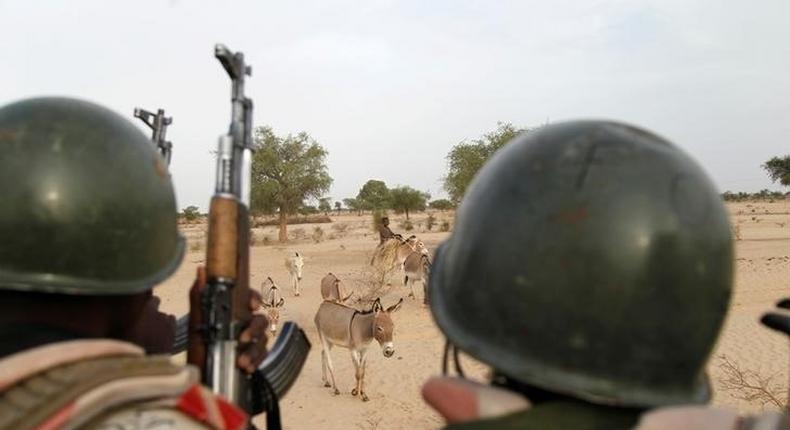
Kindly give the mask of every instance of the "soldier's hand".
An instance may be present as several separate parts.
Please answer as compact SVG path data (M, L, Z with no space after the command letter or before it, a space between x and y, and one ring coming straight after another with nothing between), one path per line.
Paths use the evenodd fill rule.
M253 313L262 306L262 297L256 290L250 290L251 295L250 302L250 311L253 312L251 319L244 329L240 334L239 341L237 365L248 373L253 373L266 356L268 319L263 315Z
M253 372L266 356L267 334L268 321L265 316L252 313L261 307L262 299L258 292L248 289L249 299L249 309L241 314L249 315L249 319L244 325L239 337L237 364L239 368L249 373ZM189 340L187 351L187 362L203 369L206 362L206 350L203 329L205 325L202 303L202 293L206 287L206 276L205 267L201 265L197 269L196 279L190 291Z
M514 413L528 409L531 405L527 399L520 395L510 391L460 378L448 377L433 377L426 382L422 389L422 394L425 401L442 416L450 424L460 423L506 415Z
M151 293L144 298L145 303L135 325L129 331L129 333L125 336L127 340L143 347L148 354L155 354L170 353L172 348L175 336L176 322L175 316L161 312L159 308L161 302L159 298Z

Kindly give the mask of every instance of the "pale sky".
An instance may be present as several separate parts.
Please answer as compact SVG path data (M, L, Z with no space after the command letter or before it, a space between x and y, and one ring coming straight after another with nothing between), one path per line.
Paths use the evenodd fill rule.
M329 194L334 200L355 196L363 183L372 178L384 180L389 186L408 185L442 198L441 178L446 172L446 155L453 145L494 129L498 120L525 127L580 118L604 118L630 122L663 135L691 154L707 170L721 190L746 191L781 188L772 184L759 166L770 157L790 152L790 0L765 0L760 2L663 0L637 2L620 0L582 1L276 1L50 1L0 0L0 105L30 96L59 95L78 97L102 104L132 119L133 107L163 108L175 118L167 134L174 145L172 171L180 208L195 204L205 210L213 189L214 165L210 152L230 122L229 81L212 52L217 41L244 52L253 69L246 91L255 103L255 125L271 125L277 134L308 132L329 151L328 168L335 181Z

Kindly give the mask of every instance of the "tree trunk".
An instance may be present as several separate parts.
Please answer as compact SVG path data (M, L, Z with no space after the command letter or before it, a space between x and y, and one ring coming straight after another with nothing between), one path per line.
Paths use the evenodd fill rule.
M282 208L279 213L279 242L283 243L287 242L288 237L287 236L287 214Z
M409 220L409 213L408 209L405 209L406 219L407 220Z

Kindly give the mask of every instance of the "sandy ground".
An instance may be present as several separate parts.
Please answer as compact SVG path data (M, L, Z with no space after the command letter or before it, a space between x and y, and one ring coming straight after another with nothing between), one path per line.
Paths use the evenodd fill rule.
M252 284L256 286L268 275L285 291L285 305L281 320L293 320L305 329L313 348L300 378L280 404L286 428L349 429L438 428L442 420L421 401L420 387L428 377L439 373L444 338L435 326L427 309L422 306L422 290L417 287L417 300L406 298L404 305L394 316L396 354L386 359L375 342L370 348L365 388L371 401L364 403L349 393L354 385L354 371L349 352L337 347L332 352L340 395L335 396L322 385L320 350L313 319L321 300L319 288L320 280L327 272L333 272L350 287L360 292L365 291L369 258L379 240L370 227L370 216L344 215L333 216L333 224L289 226L290 236L298 238L283 246L275 243L277 233L274 227L256 228L256 244L251 251ZM790 286L782 280L790 279L790 202L773 203L760 202L729 204L739 239L736 243L737 267L735 291L724 330L708 366L715 391L714 404L737 408L744 412L776 408L757 399L744 400L751 391L745 390L724 391L720 381L727 375L722 366L724 356L750 378L772 378L769 382L786 390L790 360L787 340L758 325L757 319L781 297L790 296ZM181 315L188 311L186 295L197 265L203 262L204 224L182 228L190 243L190 250L178 272L154 291L161 297L165 311ZM425 225L426 214L412 215L416 233L431 251L450 233L438 232L442 220L452 221L452 213L436 212L437 224L429 233ZM292 297L283 260L293 251L298 251L306 257L301 297ZM392 279L394 287L381 299L386 307L409 293L399 283L400 275ZM466 358L464 367L474 378L483 378L488 369ZM323 230L323 239L318 244L310 238L317 226ZM403 232L401 215L393 218L393 230ZM261 416L255 422L265 424Z

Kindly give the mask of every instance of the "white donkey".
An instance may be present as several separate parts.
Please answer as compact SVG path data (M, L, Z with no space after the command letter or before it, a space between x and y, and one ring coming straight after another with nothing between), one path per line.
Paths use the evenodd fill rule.
M388 358L393 356L395 351L393 342L394 324L391 318L391 314L399 309L403 301L402 297L398 303L384 310L379 299L375 301L371 309L367 311L362 311L331 301L322 302L314 319L322 347L322 377L325 387L333 387L335 396L340 393L335 382L334 371L331 359L330 352L333 345L350 349L355 369L356 386L350 393L355 396L359 393L363 401L369 400L364 390L364 381L367 349L374 338L380 345L384 356ZM328 367L331 379L331 386L326 375Z
M299 283L302 277L302 270L304 263L303 258L298 251L293 253L295 254L290 256L285 259L285 265L290 275L290 279L292 288L295 296L300 296L299 287Z
M280 311L284 304L284 298L281 297L277 286L270 276L262 282L261 287L262 305L266 311L267 318L269 322L269 328L272 333L276 333L280 315Z

